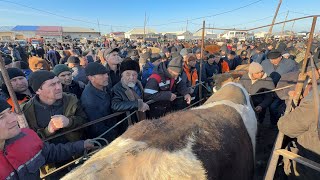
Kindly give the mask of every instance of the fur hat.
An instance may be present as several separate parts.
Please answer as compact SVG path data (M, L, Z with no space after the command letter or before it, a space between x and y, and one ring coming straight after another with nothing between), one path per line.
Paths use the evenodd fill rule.
M120 73L121 75L124 71L128 70L132 70L138 72L136 73L140 73L140 67L138 63L138 62L131 60L126 60L122 62L120 66Z

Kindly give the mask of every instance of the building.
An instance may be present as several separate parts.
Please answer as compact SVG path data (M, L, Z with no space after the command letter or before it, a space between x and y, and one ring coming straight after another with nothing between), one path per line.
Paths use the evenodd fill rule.
M39 27L36 31L36 36L43 37L43 38L46 43L51 43L56 44L57 42L61 42L63 41L62 36L62 27L58 26L39 26Z
M125 38L125 32L111 32L109 35L109 37L118 41L119 41Z
M205 30L205 31L204 35L205 39L214 39L218 38L218 35L212 31L208 30ZM201 39L202 37L202 30L199 30L193 34L193 39Z
M21 34L23 39L34 38L36 37L36 31L38 30L39 26L27 26L17 25L19 26L15 26L12 30L13 31L17 34ZM40 38L39 36L38 38Z
M96 32L94 29L78 27L62 27L62 36L64 40L66 39L77 40L84 39L92 41L95 40L99 39L101 35L100 32Z
M143 28L135 28L125 33L125 38L127 38L131 40L141 40L145 38L159 38L160 36L161 35L156 32L156 31L152 29L147 28L146 27L145 32Z
M7 41L11 41L15 40L15 34L12 30L13 26L0 26L0 41L4 42Z
M193 38L193 34L189 31L178 31L174 32L166 32L162 33L163 38L167 40L177 40L175 39L182 40L191 40Z
M241 41L244 40L242 41L246 40L247 35L247 31L241 31L235 30L233 31L228 31L224 32L221 36L221 38L226 39L232 39L236 38Z

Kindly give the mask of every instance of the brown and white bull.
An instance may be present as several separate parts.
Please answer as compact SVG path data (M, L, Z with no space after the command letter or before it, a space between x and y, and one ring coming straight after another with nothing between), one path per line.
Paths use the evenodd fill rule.
M248 180L253 178L254 162L255 134L257 129L257 125L255 115L250 103L248 94L243 87L238 84L230 82L226 84L217 92L202 106L186 111L176 112L155 120L147 120L140 122L127 130L124 134L115 140L109 145L97 153L88 160L80 167L63 178L65 180L96 180L100 179L123 180L148 180L187 179L201 180L208 179L231 180L235 179L240 180Z

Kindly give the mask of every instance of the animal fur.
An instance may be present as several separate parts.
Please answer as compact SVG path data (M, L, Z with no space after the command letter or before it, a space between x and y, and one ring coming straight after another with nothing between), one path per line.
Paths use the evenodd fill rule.
M109 145L94 155L80 167L63 178L64 180L75 179L79 180L114 179L126 180L133 179L159 180L172 179L220 179L231 180L229 179L245 180L252 179L253 175L254 153L254 143L251 139L246 128L254 126L245 124L253 121L242 119L249 116L243 116L239 110L251 107L246 92L242 92L241 86L232 83L228 83L221 88L226 93L232 93L225 96L222 90L218 91L220 96L215 95L203 106L199 108L186 111L173 113L159 119L153 120L145 120L129 128L122 136L118 138ZM223 95L224 99L218 99L222 97Z

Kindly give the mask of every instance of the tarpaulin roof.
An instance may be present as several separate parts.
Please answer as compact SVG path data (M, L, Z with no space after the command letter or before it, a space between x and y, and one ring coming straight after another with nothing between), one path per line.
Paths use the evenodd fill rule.
M40 27L38 26L25 26L17 25L19 26L15 26L12 30L13 31L35 31Z

